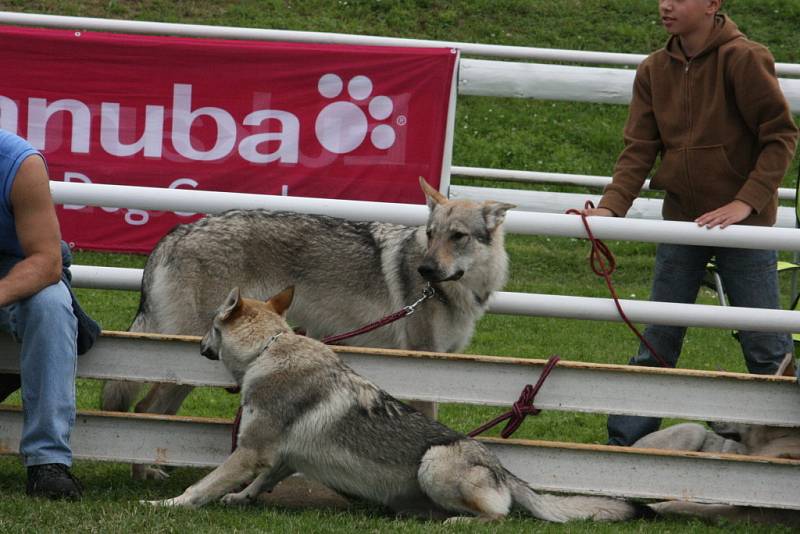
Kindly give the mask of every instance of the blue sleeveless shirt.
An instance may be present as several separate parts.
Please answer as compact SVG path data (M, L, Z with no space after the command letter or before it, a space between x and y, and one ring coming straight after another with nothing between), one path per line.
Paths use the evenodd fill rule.
M17 236L11 199L11 190L19 168L23 161L31 155L41 155L33 146L24 139L7 131L0 129L0 254L11 255L19 257L25 257Z

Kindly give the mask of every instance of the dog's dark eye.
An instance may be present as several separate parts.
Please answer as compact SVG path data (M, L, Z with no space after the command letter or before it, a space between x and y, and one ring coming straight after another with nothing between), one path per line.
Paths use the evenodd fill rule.
M451 239L454 241L459 241L463 240L468 237L468 234L461 232L455 232L451 235Z

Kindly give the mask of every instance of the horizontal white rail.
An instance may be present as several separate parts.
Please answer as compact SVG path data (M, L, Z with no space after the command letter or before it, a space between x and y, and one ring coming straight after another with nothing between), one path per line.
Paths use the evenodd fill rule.
M459 64L459 93L468 95L524 98L567 101L590 102L608 104L626 104L630 102L635 71L622 69L556 65L529 63L466 59L462 59ZM800 80L780 77L779 81L790 108L794 113L800 113Z
M462 59L459 64L458 90L460 94L468 95L542 99L547 100L590 102L609 104L626 104L630 102L635 72L631 70L609 68L583 67L530 63Z
M622 365L605 365L565 361L556 366L536 397L535 406L549 410L606 413L754 423L778 426L800 426L800 387L790 378L731 373L651 368ZM536 382L546 362L539 360L349 347L333 347L348 365L399 398L507 407L515 402L525 385ZM221 362L208 360L200 355L199 337L104 332L92 350L78 358L78 377L95 379L122 378L136 382L158 382L199 386L230 387L235 383ZM0 372L19 372L18 346L9 336L1 335L0 343Z
M423 224L427 217L427 207L420 205L329 199L181 189L174 189L51 181L50 186L54 203L167 211L196 212L210 214L220 213L230 209L267 209L279 211L294 211L300 213L321 214L353 220L378 221L409 225Z
M450 185L450 199L469 199L474 201L491 200L511 203L516 206L515 211L531 211L543 213L564 214L568 209L583 208L587 200L591 200L595 205L599 204L602 195L596 194L548 192L541 191ZM625 218L632 219L642 219L661 220L663 200L659 198L636 198ZM775 226L782 228L796 228L797 224L794 207L778 207L777 220Z
M678 499L791 509L800 508L796 495L798 461L780 460L711 454L670 452L540 441L482 439L507 468L539 490L651 499ZM214 467L222 463L229 454L232 427L231 422L215 419L83 411L78 414L71 441L74 457L78 459L200 467ZM23 416L17 408L0 407L0 435L5 436L0 445L0 454L13 454L18 449Z
M625 313L632 322L639 323L777 332L800 332L800 313L789 310L770 310L740 307L723 307L711 305L666 303L635 300L620 300ZM489 300L489 313L619 322L622 321L612 300L607 298L581 297L529 293L495 292ZM71 269L74 286L79 288L139 290L141 285L142 269L73 265Z
M72 279L71 283L73 287L89 289L100 289L134 291L140 291L143 273L143 269L81 265L71 265L70 270L72 275Z
M627 317L635 323L734 329L770 332L800 332L800 313L790 310L776 310L727 306L670 303L620 299L620 303ZM495 292L490 299L489 305L491 313L554 317L574 319L622 322L612 299L527 293Z
M73 183L50 181L51 190L55 203L125 208L210 213L217 213L234 208L250 209L255 208L322 214L354 220L380 221L401 224L424 224L427 217L427 207L414 205L266 195L95 184ZM696 224L684 222L641 220L621 218L595 217L592 221L593 233L599 238L604 239L766 249L800 251L800 231L786 228L770 228L750 226L732 226L724 230L699 228ZM585 237L585 230L579 217L571 215L546 214L513 210L507 214L506 230L511 233L546 235L565 237Z
M645 54L616 53L471 43L358 35L318 32L227 27L219 26L150 22L5 12L0 12L0 23L58 28L145 34L156 34L231 39L344 44L384 46L429 47L447 47L460 49L462 54L513 59L636 66L645 58ZM800 76L800 64L776 63L778 74Z
M525 183L571 185L595 188L602 188L611 183L612 178L608 176L586 175L503 169L457 166L451 166L451 175L471 177L494 181L507 181ZM795 200L795 188L778 188L778 195L780 200ZM650 179L644 181L643 190L649 190ZM451 186L451 192L453 187L459 186Z
M560 184L602 188L611 183L611 177L607 176L587 175L558 173L505 169L458 166L451 166L451 174L455 176L464 176L491 180L546 184ZM643 189L649 190L649 180L646 180Z

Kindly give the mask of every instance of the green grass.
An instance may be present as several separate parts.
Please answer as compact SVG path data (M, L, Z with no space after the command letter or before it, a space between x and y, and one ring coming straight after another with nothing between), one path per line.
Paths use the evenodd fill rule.
M425 0L365 1L233 1L0 0L2 10L127 19L365 34L542 47L646 53L663 44L666 36L657 22L656 1L626 0L479 0L456 2ZM24 474L16 458L3 456L0 461L0 532L131 532L240 531L339 532L359 530L409 532L513 532L535 529L545 532L748 532L767 531L752 525L706 526L696 522L668 521L607 526L584 524L558 526L516 517L502 524L449 527L416 521L388 519L372 507L359 505L348 511L256 508L231 510L215 505L201 511L157 510L137 505L139 498L163 498L175 495L204 474L202 470L176 469L168 482L131 482L126 465L78 461L74 470L87 486L87 497L79 504L32 502L24 496ZM459 165L601 175L609 175L622 144L621 131L628 111L624 106L459 96L453 163ZM622 364L637 350L637 339L620 323L491 315L480 321L468 353L540 358L558 353L563 359ZM506 290L599 297L608 296L603 281L592 274L586 260L588 245L583 240L509 235L507 247L511 260L511 277ZM727 0L726 9L751 38L769 45L778 62L800 63L797 29L800 25L800 4L795 0ZM514 437L596 443L605 441L605 418L601 415L548 412L527 421ZM739 346L726 330L690 329L680 363L683 368L744 370ZM614 276L621 298L647 299L654 249L653 244L610 242L620 267ZM127 329L138 306L138 294L132 292L77 290L84 305L109 330ZM237 397L203 387L191 394L181 414L231 417ZM499 413L498 409L450 405L442 406L442 420L459 430L468 431ZM77 264L142 267L144 257L82 252L76 255ZM78 386L80 408L97 408L100 384L82 379ZM535 186L456 179L457 183L519 188ZM595 193L590 189L538 185L535 189ZM798 164L796 159L783 186L793 187ZM699 302L715 303L712 293L702 292Z

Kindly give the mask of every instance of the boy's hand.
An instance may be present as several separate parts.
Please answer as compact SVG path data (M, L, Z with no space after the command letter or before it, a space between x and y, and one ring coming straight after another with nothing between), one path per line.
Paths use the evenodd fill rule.
M697 218L695 221L699 226L705 226L709 229L719 225L722 230L732 224L737 223L745 219L752 213L753 209L749 204L739 200L735 200L715 210L706 213Z
M600 216L613 217L616 215L612 211L606 208L593 208L587 209L580 210L580 214L587 216Z

